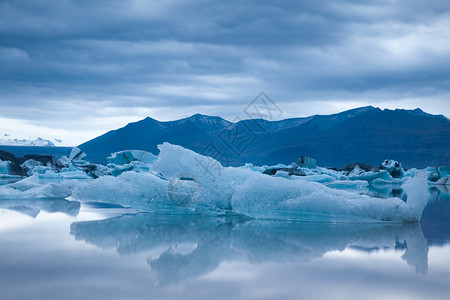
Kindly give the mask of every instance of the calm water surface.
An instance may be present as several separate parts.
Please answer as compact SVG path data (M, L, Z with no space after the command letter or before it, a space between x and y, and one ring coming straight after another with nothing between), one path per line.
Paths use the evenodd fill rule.
M81 203L62 199L0 200L0 299L449 299L450 289L450 201L443 191L431 191L430 201L420 224L316 224L253 220L237 216L215 217L176 215L135 214L132 210L95 203Z

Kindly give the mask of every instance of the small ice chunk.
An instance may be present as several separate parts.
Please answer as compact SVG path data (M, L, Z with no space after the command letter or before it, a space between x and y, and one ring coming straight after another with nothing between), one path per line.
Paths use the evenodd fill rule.
M275 177L291 178L290 177L289 172L280 170L275 173Z
M386 159L382 164L381 163L380 170L385 170L394 178L398 178L402 177L405 171L400 163L394 160L390 160Z
M13 178L16 177L21 178L19 177L27 176L27 173L15 162L14 162L7 160L1 160L0 158L0 177L9 177Z
M389 181L393 180L392 176L385 170L378 172L371 171L367 172L363 170L357 165L348 175L348 179L353 180L361 180L370 182L376 179L381 179Z
M66 156L61 156L57 161L57 163L63 167L69 167L70 163L70 161L68 157Z
M5 175L11 175L11 170L10 166L11 162L9 161L4 161L0 160L0 174Z
M433 182L437 182L437 181L450 175L450 165L443 165L439 167L429 167L427 168L428 176L428 181Z
M296 167L297 166L301 168L316 169L317 167L316 160L312 158L304 156L301 156L296 163Z
M70 161L79 162L84 161L83 159L87 156L82 150L76 147L73 147L70 155L69 158Z
M107 158L107 161L112 164L119 165L123 165L128 164L134 161L138 161L143 163L146 164L153 164L157 157L151 153L149 152L138 150L126 150L124 151L116 152L111 154L111 156Z
M53 173L55 169L48 165L45 165L41 162L37 161L33 159L29 159L22 163L21 167L26 171L28 175L39 174L43 174L49 171Z

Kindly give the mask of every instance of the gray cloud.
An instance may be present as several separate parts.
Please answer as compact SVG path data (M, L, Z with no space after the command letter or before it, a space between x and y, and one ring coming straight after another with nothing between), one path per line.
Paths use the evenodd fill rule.
M362 104L404 106L409 109L416 105L427 111L450 115L450 107L446 105L450 88L450 6L447 1L367 1L363 4L358 1L238 1L217 2L205 1L44 1L3 1L0 7L0 118L20 119L38 126L86 129L88 123L100 130L107 130L119 124L106 122L106 117L132 120L150 113L152 117L170 119L198 112L219 115L232 119L263 89L293 116L303 114L305 104L318 108L312 113L331 113L323 103L334 103L335 107L349 108Z

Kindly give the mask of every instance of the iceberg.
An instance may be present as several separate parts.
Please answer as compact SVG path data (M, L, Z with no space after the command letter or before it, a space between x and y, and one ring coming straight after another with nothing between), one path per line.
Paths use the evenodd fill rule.
M417 191L417 185L427 192L427 171L412 169L405 172L397 162L386 160L379 171L360 164L350 165L346 172L317 167L312 159L303 158L292 166L256 167L250 164L240 167L223 167L218 161L179 146L164 143L158 146L160 152L157 157L145 151L129 150L114 153L108 158L109 162L107 166L92 164L85 160L86 155L79 148L74 148L69 158L63 157L57 161L52 156L27 156L19 168L28 172L29 178L0 187L0 198L70 198L75 200L101 202L131 207L140 212L196 213L217 214L238 214L254 218L281 219L316 222L416 222L420 219L427 197ZM1 161L0 169L10 168L11 162ZM445 176L434 183L449 183ZM441 167L439 175L444 174ZM399 168L403 171L398 176Z
M399 178L403 176L405 171L402 166L401 164L396 161L392 160L386 160L381 164L380 169L381 170L385 170L394 178Z
M11 162L9 161L4 161L0 160L0 173L1 175L6 177L7 176L16 176L16 175L12 173L11 166Z
M152 164L157 158L156 156L149 152L138 150L126 150L124 151L116 152L111 154L111 156L107 158L107 161L112 164L117 165L121 165L128 164L134 161L143 162L141 163L148 164Z
M126 172L116 177L110 175L106 175L91 181L81 183L73 190L72 198L81 201L94 201L112 204L127 205L139 211L153 211L159 207L167 205L171 207L171 203L167 193L169 182L151 173L146 173Z
M296 163L297 166L301 168L317 169L317 164L315 159L303 156L301 156Z
M138 150L127 150L123 151L117 152L111 154L111 156L107 158L109 171L108 169L105 174L116 176L128 171L141 172L149 172L151 166L157 157L149 152Z
M43 183L37 174L31 176L16 182L1 186L0 187L0 199L29 199L52 198L64 198L69 197L72 193L73 188L79 183L76 181L66 181L59 183Z
M431 167L427 168L428 174L428 181L432 184L434 183L439 185L443 184L447 184L445 182L449 181L445 178L450 176L450 165L443 165L439 167Z
M33 159L27 159L21 166L27 173L30 176L37 174L40 179L47 180L52 180L75 179L88 179L93 178L86 174L86 172L77 167L73 164L69 163L65 165L61 163L66 161L59 159L56 166L49 163L48 162L45 166L41 161L37 161Z
M366 171L362 169L357 165L348 175L348 179L353 180L358 180L373 181L377 179L381 179L387 181L392 181L393 177L389 174L389 172L385 170L379 171Z
M20 167L20 163L16 157L10 153L2 150L0 150L0 177L20 177L27 176L27 173Z
M427 203L427 172L418 171L402 185L408 197L406 202L396 197L381 199L342 190L333 189L323 184L306 180L293 180L281 177L274 177L266 175L247 167L224 167L217 161L179 146L164 143L158 146L160 152L148 173L125 172L116 177L112 176L103 176L75 187L72 197L77 200L103 202L130 206L141 212L167 211L176 213L187 212L220 214L229 213L239 214L254 218L283 219L320 222L418 222ZM331 184L332 176L315 177L316 181L325 181ZM393 177L385 170L377 173L376 178Z
M108 171L108 168L102 165L98 164L93 164L85 160L87 155L82 151L78 148L74 147L72 150L68 160L68 165L60 171L63 172L68 172L76 171L78 172L71 175L68 175L75 179L81 171L85 173L84 178L88 177L94 178L98 178L105 175ZM61 161L67 161L64 156ZM77 178L83 179L81 176Z
M84 159L87 155L80 149L76 147L72 148L69 158L69 161L72 162L84 162Z
M268 175L298 180L312 181L322 183L334 189L343 189L348 191L352 191L351 185L355 187L354 192L361 193L359 181L360 182L365 182L369 185L380 186L401 185L409 178L413 177L417 169L411 169L405 172L400 163L392 160L385 160L378 169L377 167L359 163L350 164L339 170L335 168L325 168L315 165L314 160L309 158L301 157L298 162L294 163L289 167L284 165L257 167L247 163L245 167L259 172ZM340 184L340 182L354 181L359 183L354 184L348 183ZM363 192L368 189L362 188ZM365 191L365 194L371 194Z

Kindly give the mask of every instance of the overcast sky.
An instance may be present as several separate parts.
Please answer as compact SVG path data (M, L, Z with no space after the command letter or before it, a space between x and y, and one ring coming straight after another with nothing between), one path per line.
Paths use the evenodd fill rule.
M37 137L62 139L64 145L75 145L108 131L148 116L161 120L172 120L198 113L216 115L232 120L246 117L242 110L263 90L283 111L281 118L333 113L369 104L383 108L421 108L428 113L450 115L450 2L446 0L302 1L205 1L199 0L179 1L47 0L0 1L0 136L7 133L15 137Z

